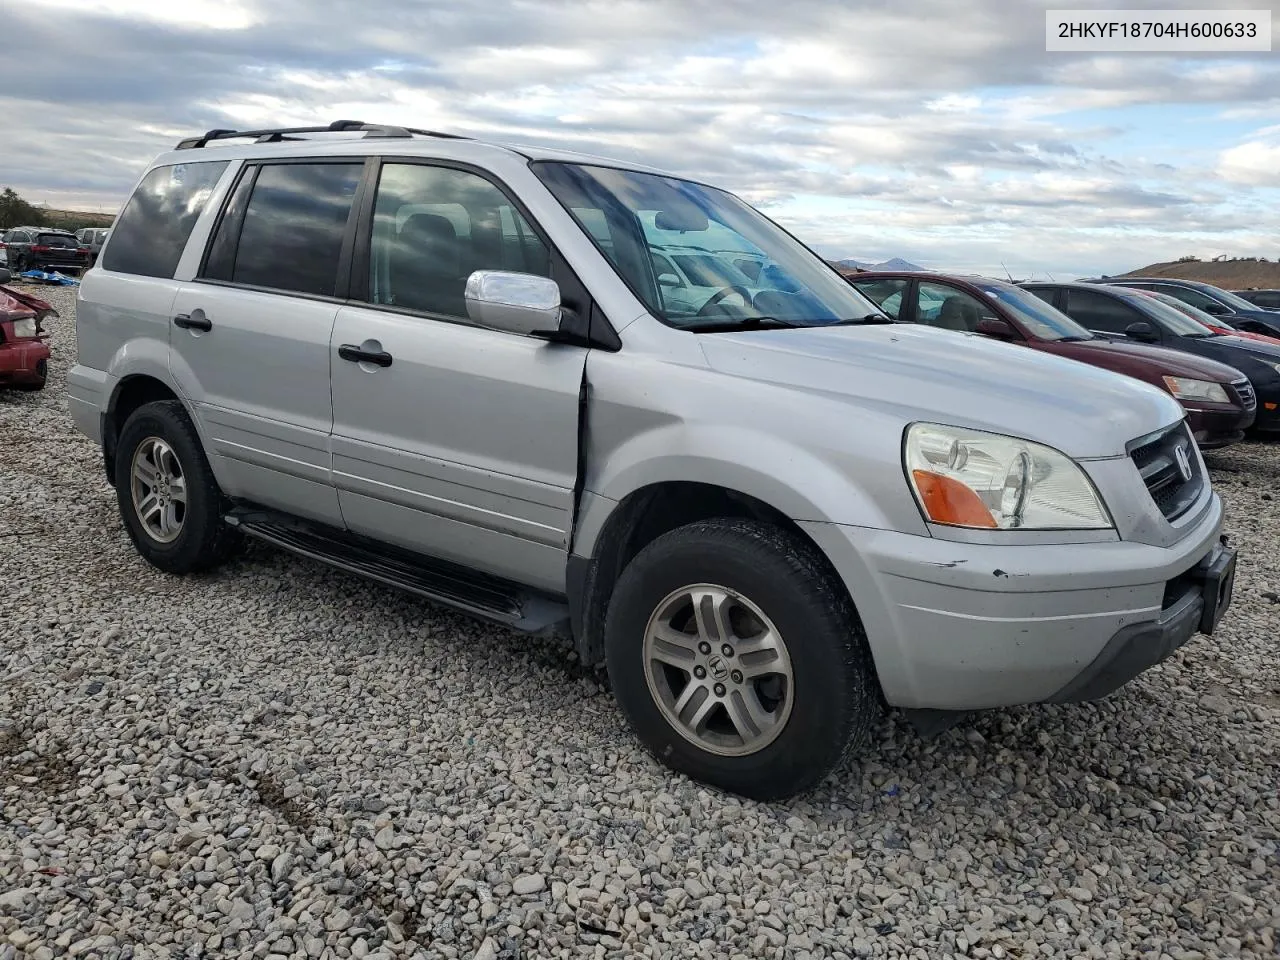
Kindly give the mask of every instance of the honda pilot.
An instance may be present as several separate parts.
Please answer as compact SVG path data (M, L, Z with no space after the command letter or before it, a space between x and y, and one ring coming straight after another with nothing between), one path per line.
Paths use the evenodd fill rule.
M1221 539L1222 508L1176 399L1136 379L963 332L894 323L800 242L729 192L634 164L401 128L341 121L326 127L211 132L185 140L149 165L78 291L78 362L69 375L70 408L80 429L100 445L127 534L146 561L175 575L216 567L246 535L521 631L566 633L585 663L605 665L623 714L658 760L703 781L758 799L808 789L868 738L885 704L923 720L981 708L1103 697L1217 622L1229 603L1236 555ZM719 260L699 276L736 278L702 297L657 275L656 266L685 255Z

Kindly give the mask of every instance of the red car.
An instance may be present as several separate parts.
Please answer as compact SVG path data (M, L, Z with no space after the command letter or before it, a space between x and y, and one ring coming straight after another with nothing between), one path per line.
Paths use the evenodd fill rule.
M56 316L56 312L50 304L43 300L2 285L10 279L9 270L0 268L0 387L13 387L26 390L39 390L45 385L50 350L40 323L48 316Z
M1241 439L1256 417L1257 400L1248 378L1234 367L1176 350L1096 336L1045 301L1016 285L993 279L913 272L867 272L848 277L848 281L895 319L978 333L1135 377L1160 388L1176 397L1187 411L1191 430L1202 448L1222 447Z

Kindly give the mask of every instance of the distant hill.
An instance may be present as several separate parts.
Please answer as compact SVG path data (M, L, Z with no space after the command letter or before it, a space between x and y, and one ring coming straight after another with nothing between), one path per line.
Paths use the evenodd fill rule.
M1212 261L1189 260L1157 263L1117 276L1134 277L1143 276L1176 278L1204 282L1229 290L1247 289L1252 287L1263 288L1280 288L1280 262L1244 259Z
M924 268L903 259L895 257L889 260L878 263L865 262L850 258L832 262L837 268L848 270L895 271L922 271Z

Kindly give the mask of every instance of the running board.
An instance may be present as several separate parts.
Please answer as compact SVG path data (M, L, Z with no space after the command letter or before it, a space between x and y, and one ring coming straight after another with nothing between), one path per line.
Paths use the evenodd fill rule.
M568 632L569 610L565 603L537 593L518 584L445 561L427 557L321 525L271 511L238 507L226 515L225 521L245 534L299 555L526 633Z

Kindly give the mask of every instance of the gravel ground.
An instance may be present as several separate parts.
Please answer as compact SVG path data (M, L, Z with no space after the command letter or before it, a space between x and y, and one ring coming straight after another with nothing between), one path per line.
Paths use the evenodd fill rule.
M554 642L530 641L267 548L254 548L215 575L174 580L144 565L126 540L92 445L72 430L62 384L74 352L74 291L55 290L53 381L43 394L0 393L0 960L22 957L750 957L1276 957L1280 923L1280 731L1278 495L1280 446L1245 444L1213 457L1214 477L1229 505L1231 533L1243 552L1234 609L1214 640L1203 638L1105 703L989 712L927 742L890 716L871 752L800 801L768 806L712 793L659 767L632 741L610 696Z

